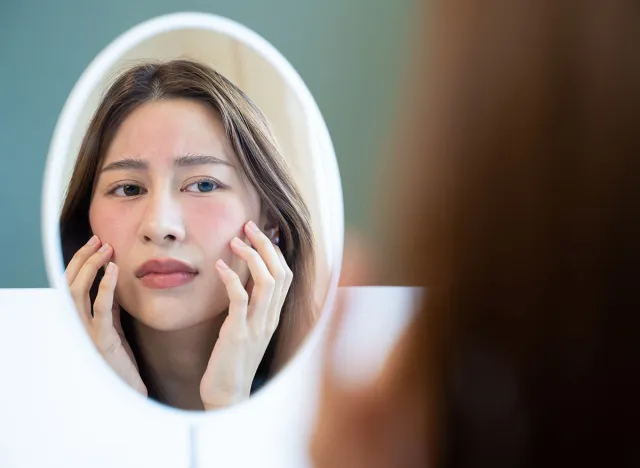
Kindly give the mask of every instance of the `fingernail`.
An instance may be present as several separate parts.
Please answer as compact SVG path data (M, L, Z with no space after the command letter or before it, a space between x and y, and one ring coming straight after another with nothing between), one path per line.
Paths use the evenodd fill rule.
M115 265L113 262L109 262L107 267L106 272L108 274L112 274L115 270Z
M248 224L249 229L254 232L258 232L259 230L258 226L252 221L249 221Z
M237 237L234 237L234 239L232 241L233 244L239 247L246 245L246 244Z
M223 269L229 269L228 265L221 259L220 258L217 262L217 266L218 266Z
M99 240L97 236L95 235L93 235L88 242L87 245L91 246L95 246L98 242Z
M109 244L105 243L106 244L103 244L101 248L100 247L99 252L106 252L108 249L109 248Z

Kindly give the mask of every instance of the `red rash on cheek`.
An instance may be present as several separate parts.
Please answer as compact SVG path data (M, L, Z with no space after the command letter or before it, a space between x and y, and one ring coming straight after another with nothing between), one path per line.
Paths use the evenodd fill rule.
M181 204L172 208L180 210L169 217L174 223L182 223L187 235L186 243L193 242L206 250L211 249L229 248L228 244L235 236L245 239L244 224L249 220L259 221L256 216L257 207L250 206L238 197L225 196L221 196L184 198ZM137 243L140 230L148 220L144 202L121 203L109 201L96 200L90 211L90 221L93 232L104 242L108 243L114 248L114 257L117 252L127 255Z
M234 236L241 232L244 221L246 217L246 210L240 204L232 203L224 203L220 203L198 204L190 207L188 213L189 219L188 224L189 230L204 231L211 233L219 233L223 235L230 235Z
M124 238L130 238L136 234L136 228L130 222L130 216L128 216L120 210L109 207L105 204L98 204L92 208L90 214L90 222L93 233L98 236L103 243L108 243L114 248L114 258L118 246L121 245Z

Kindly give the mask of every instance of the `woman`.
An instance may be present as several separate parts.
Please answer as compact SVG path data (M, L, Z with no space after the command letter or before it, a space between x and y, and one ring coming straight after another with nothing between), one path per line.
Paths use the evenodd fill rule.
M314 251L309 212L283 158L263 114L242 91L210 68L194 61L180 60L143 64L124 72L109 88L90 123L78 155L59 223L67 278L75 303L97 348L117 373L138 391L168 405L185 409L212 409L243 401L286 363L316 319L312 291L314 280Z
M394 164L384 180L387 187L405 188L395 198L383 222L393 229L393 243L377 250L386 253L384 283L426 285L426 299L378 378L362 389L347 389L327 364L312 452L317 468L364 467L603 467L640 466L637 436L639 382L640 304L637 269L640 262L640 61L636 46L640 41L640 9L637 1L561 2L554 0L452 0L430 3L427 23L418 42L429 49L419 51L403 138L397 154L411 156Z

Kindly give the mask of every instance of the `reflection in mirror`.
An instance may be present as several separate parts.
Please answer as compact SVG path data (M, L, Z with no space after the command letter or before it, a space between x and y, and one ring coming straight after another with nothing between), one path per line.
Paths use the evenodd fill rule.
M199 31L180 30L140 44L118 62L86 104L72 136L65 175L68 187L61 204L60 233L66 281L87 334L112 369L134 389L154 400L176 408L197 410L221 408L243 401L261 388L291 359L316 322L328 289L330 263L326 238L317 234L317 225L323 220L319 186L312 172L303 169L332 145L313 136L314 122L281 76L264 58L235 39L208 32L206 43L197 38ZM187 58L180 53L186 48L191 52Z

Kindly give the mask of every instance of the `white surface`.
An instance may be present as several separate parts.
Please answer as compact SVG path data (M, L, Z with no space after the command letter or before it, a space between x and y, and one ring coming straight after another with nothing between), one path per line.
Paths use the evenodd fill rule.
M59 227L59 205L65 189L65 169L69 153L73 147L77 121L83 116L88 102L118 62L136 47L158 37L184 30L207 31L237 40L263 57L282 77L294 96L298 98L307 116L307 123L312 131L309 136L322 151L313 153L307 162L319 194L317 198L319 219L313 221L316 238L322 239L324 258L326 281L326 294L320 318L296 355L277 377L286 379L291 367L298 361L306 359L311 349L316 343L329 315L326 311L334 301L342 260L344 229L342 193L337 163L327 128L318 107L306 85L288 61L264 39L246 27L219 16L195 13L177 13L156 18L137 25L116 39L96 57L79 79L66 102L55 129L46 165L42 198L42 235L47 273L51 286L60 291L61 306L51 312L63 321L63 313L74 308L64 273ZM78 317L74 316L65 322L70 339L76 343L78 354L95 368L106 366L86 334ZM170 410L185 426L201 419L214 420L219 417L213 414L193 413L177 410ZM114 374L104 372L104 384L118 393L121 384ZM121 396L130 404L139 401L125 393ZM146 411L155 411L155 406L149 405Z
M147 401L118 380L103 361L87 357L86 348L69 325L75 321L73 310L62 309L66 303L61 293L52 289L0 290L0 362L2 389L0 396L0 466L4 468L23 467L172 467L253 467L302 468L309 466L306 453L308 438L313 427L321 345L294 362L287 373L282 373L247 403L212 413L212 418L186 418L185 414ZM340 294L347 294L349 311L339 346L338 360L347 363L344 368L363 370L358 378L365 378L377 370L413 312L412 299L418 291L410 288L341 288Z

